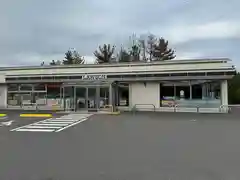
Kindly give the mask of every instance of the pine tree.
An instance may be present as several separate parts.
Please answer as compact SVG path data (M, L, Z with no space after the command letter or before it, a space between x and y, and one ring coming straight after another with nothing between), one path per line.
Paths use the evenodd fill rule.
M84 60L79 54L76 50L68 50L65 54L65 61L64 59L62 63L65 65L80 64L82 64Z
M176 57L175 55L175 51L173 49L169 48L168 47L168 40L167 42L164 38L160 38L156 44L154 44L153 49L152 56L153 54L153 60L170 60L175 58Z

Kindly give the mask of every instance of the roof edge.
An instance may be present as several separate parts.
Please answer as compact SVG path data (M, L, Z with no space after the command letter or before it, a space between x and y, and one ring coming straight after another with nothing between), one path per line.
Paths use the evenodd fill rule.
M36 66L26 66L6 67L0 67L0 71L12 70L16 70L35 69L54 69L59 68L57 69L68 68L81 68L79 67L87 68L92 67L90 68L101 67L108 67L135 66L157 65L162 64L166 65L175 64L185 64L190 63L188 64L203 63L220 62L225 63L231 61L231 59L227 58L207 58L203 59L178 59L161 61L149 62L137 62L121 63L115 62L117 63L91 64L84 64L64 65L57 65L51 66L53 65L48 65L40 66L42 65Z

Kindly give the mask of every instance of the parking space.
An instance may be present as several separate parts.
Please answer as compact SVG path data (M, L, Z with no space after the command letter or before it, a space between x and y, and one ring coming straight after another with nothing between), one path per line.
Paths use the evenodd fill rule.
M212 180L227 179L234 180L240 178L240 174L239 170L240 160L239 154L240 150L240 121L238 117L230 115L220 114L172 113L124 113L118 116L104 115L94 115L90 117L84 122L77 124L58 133L25 133L21 132L1 133L0 140L1 147L0 152L0 179L37 180L47 179L58 180L98 179L107 180L120 179L143 180L169 179L174 180L184 179L199 180Z

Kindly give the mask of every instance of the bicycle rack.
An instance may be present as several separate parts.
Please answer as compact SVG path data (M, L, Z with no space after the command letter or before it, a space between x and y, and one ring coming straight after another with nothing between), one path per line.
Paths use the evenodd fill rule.
M137 110L137 106L147 105L148 106L152 106L154 110L155 113L156 109L156 106L153 104L135 104L132 109L133 112L136 112Z
M177 108L180 107L184 107L188 108L186 106L176 105L174 107L174 112L177 112ZM197 111L198 114L199 112L199 110L200 106L198 105L195 105L191 106L187 106L190 107L195 107Z
M229 114L232 110L231 106L232 107L240 107L240 104L234 104L230 105L221 105L219 108L219 112L223 112L223 111L226 107L226 109Z

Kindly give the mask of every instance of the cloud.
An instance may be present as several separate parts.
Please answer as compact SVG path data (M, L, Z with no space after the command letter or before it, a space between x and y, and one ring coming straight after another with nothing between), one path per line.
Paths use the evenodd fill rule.
M205 57L203 53L197 52L181 52L177 53L177 54L176 58L179 59L191 59L204 58Z
M178 25L168 26L163 29L157 29L161 27L154 28L150 31L154 34L158 34L156 35L167 37L169 41L173 44L184 43L189 41L205 39L212 39L210 40L219 39L240 38L240 22L228 21L220 21L218 22L211 22L202 24L192 25L184 24Z
M193 0L189 1L183 0L150 0L146 1L142 0L100 0L71 0L67 1L61 0L43 0L39 1L25 0L9 0L1 3L0 10L0 19L1 23L0 36L0 64L19 65L36 65L41 64L42 60L49 61L53 59L63 59L66 51L70 48L75 48L82 55L89 59L93 59L93 51L97 49L100 44L107 43L115 44L118 48L122 44L128 48L129 44L129 37L133 32L139 35L151 32L159 36L162 36L169 40L170 46L176 49L177 57L186 58L212 56L225 56L233 58L235 63L238 63L238 58L240 54L238 48L235 44L239 44L240 34L240 12L238 8L240 4L239 0L214 0L210 1L204 0Z

